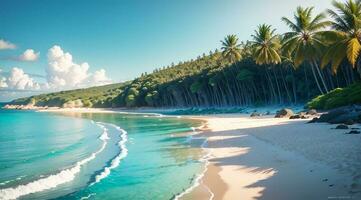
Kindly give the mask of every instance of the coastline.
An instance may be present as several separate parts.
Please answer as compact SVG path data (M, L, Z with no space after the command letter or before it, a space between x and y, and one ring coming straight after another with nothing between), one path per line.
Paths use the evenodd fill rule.
M345 130L335 130L335 125L323 124L306 124L307 120L276 119L271 116L252 118L244 114L220 114L218 115L190 116L181 116L185 119L200 120L206 123L199 131L196 137L206 137L208 144L204 148L211 155L206 159L209 163L197 186L190 192L180 197L180 199L236 199L242 197L242 199L346 199L354 199L361 198L361 172L357 169L361 169L361 149L360 145L361 139L360 135L344 135ZM36 111L43 112L88 113L125 113L125 109L63 108L41 109ZM361 128L358 124L351 126Z
M335 125L323 124L306 124L307 120L300 120L278 119L270 117L250 118L245 115L216 115L212 116L191 117L189 118L207 120L207 126L198 136L209 138L207 149L211 154L209 161L213 168L206 172L201 185L185 199L191 199L195 197L199 199L209 199L209 197L198 198L201 187L209 187L214 194L214 199L255 199L356 199L361 198L361 172L357 169L361 169L361 149L359 145L361 141L360 135L346 135L344 130L334 130Z

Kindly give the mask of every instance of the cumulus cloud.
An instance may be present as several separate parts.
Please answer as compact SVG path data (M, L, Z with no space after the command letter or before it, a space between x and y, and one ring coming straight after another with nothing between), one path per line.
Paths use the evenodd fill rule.
M48 83L51 88L57 89L62 88L66 89L91 86L107 84L112 81L106 76L106 73L104 69L99 70L92 74L88 71L90 67L88 63L84 62L79 64L75 63L72 56L69 52L64 52L60 46L56 45L49 49L48 54L48 66L46 70Z
M11 43L11 42L3 40L4 39L0 39L0 50L11 49L15 49L16 47L16 45Z
M12 68L10 72L4 72L0 70L0 99L11 99L17 96L19 97L29 92L33 94L42 92L57 91L69 89L72 89L109 84L113 81L106 75L106 71L103 69L98 70L93 73L89 71L90 65L85 62L79 64L73 61L72 55L68 52L64 52L60 46L56 45L49 49L47 56L48 58L48 66L46 67L45 74L45 81L37 82L32 78L44 78L40 75L25 73L23 69L16 67ZM27 49L22 56L23 59L29 61L34 60L40 55L31 49ZM12 97L6 95L11 93ZM18 96L14 93L20 94Z
M32 49L28 49L26 50L25 50L23 54L19 56L19 59L17 60L24 61L29 61L29 62L38 60L39 56L40 56L40 52L36 52Z
M90 75L89 81L90 85L97 86L102 85L109 84L113 81L111 79L107 77L106 72L104 69L100 69L100 70L94 72L94 74Z
M0 86L1 88L5 88L11 90L39 90L40 88L40 84L36 82L27 74L21 69L16 67L14 67L10 72L9 76L7 78L5 77L1 77L0 82Z

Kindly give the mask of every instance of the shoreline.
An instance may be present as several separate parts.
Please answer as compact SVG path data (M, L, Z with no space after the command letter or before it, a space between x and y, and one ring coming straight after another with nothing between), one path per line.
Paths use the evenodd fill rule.
M237 199L241 197L246 200L263 199L352 199L361 198L361 172L358 172L361 167L361 135L344 135L345 130L335 130L333 125L321 123L313 124L306 124L307 120L302 119L294 120L275 118L270 116L250 118L248 114L237 114L224 114L193 116L180 116L185 119L205 121L205 124L195 136L207 138L208 145L203 148L210 153L207 168L199 181L200 184L193 188L189 193L182 195L179 199L212 199L210 193L214 193L213 199ZM89 113L129 113L123 109L66 108L58 109L36 110L42 112ZM156 113L133 113L151 115ZM360 124L351 127L361 128Z
M361 141L360 135L349 136L342 133L346 131L332 129L336 125L322 124L306 124L307 120L299 120L279 119L268 117L253 118L243 115L218 115L214 116L204 116L188 117L191 119L206 120L208 129L204 129L199 135L207 137L209 142L207 149L211 152L210 165L219 170L208 170L202 180L202 184L211 189L215 195L215 199L236 199L242 197L242 199L340 199L354 199L361 198L361 172L358 172L361 166L361 149L359 145ZM198 199L210 199L204 196L199 198L200 185L187 199L194 197ZM352 127L360 128L359 124ZM227 187L218 187L223 184ZM206 182L210 179L214 181Z

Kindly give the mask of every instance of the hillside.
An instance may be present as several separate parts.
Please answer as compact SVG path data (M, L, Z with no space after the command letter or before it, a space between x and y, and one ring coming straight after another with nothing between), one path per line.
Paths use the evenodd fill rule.
M246 51L248 45L243 45L243 59L238 62L233 63L223 57L218 51L212 52L208 55L199 56L197 59L188 61L154 70L152 74L144 74L130 82L118 84L45 94L14 100L11 104L27 104L32 103L38 106L50 106L71 107L75 104L79 103L84 107L140 107L144 106L157 107L213 107L260 105L303 103L320 94L316 86L316 82L312 75L312 71L309 65L301 65L298 69L294 69L287 61L277 65L257 65ZM321 71L326 79L327 85L331 88L343 87L347 85L347 81L341 73L333 76L329 70L325 69Z
M33 96L27 98L23 98L17 99L11 102L11 104L19 105L23 105L32 104L39 106L51 106L62 107L65 105L80 99L83 107L112 107L112 100L121 93L123 89L127 83L116 83L118 84L113 84L102 86L88 88L57 92L52 93Z

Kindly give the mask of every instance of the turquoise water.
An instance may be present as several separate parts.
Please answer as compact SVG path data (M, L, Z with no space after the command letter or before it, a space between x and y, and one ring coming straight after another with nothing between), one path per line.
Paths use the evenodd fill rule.
M78 114L74 116L27 111L7 110L0 110L0 199L136 199L171 199L176 195L193 184L195 176L202 171L204 166L199 160L202 154L199 148L195 148L202 144L202 140L190 140L185 133L200 125L198 122L175 118L126 114Z

